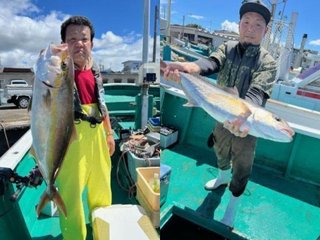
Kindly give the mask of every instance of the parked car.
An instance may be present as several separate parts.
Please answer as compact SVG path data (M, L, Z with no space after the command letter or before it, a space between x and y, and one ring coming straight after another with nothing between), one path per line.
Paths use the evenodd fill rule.
M11 80L10 83L5 86L2 96L0 100L0 103L13 103L20 108L27 108L30 102L32 94L32 86L28 84L29 83L25 80Z

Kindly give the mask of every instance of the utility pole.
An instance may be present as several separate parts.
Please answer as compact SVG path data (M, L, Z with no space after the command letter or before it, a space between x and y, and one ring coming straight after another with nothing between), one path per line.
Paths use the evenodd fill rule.
M156 62L156 54L157 38L157 22L159 18L158 6L155 6L155 10L154 25L154 35L153 50L153 60L151 61Z
M168 0L168 4L167 15L167 27L166 38L167 38L169 43L171 43L170 34L171 14L171 0Z
M183 39L184 35L184 31L185 25L184 27L185 23L185 15L183 15L182 28L182 32L180 38L181 39Z

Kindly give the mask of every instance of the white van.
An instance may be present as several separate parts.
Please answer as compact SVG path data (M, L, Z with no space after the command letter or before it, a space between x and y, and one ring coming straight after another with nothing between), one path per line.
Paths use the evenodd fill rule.
M20 108L27 108L29 104L32 94L32 85L29 85L27 81L23 80L16 79L10 81L10 84L7 84L3 91L2 96L0 100L0 103L13 103Z
M11 80L9 86L29 86L29 85L26 80Z

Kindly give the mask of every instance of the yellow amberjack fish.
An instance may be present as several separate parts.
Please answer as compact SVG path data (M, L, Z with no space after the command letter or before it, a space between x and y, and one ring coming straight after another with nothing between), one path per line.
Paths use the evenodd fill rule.
M37 162L40 171L47 185L46 189L42 196L37 208L37 213L39 217L41 210L49 200L53 200L66 217L67 215L67 210L61 197L54 184L56 178L62 165L65 154L75 130L74 125L73 95L74 77L74 69L72 59L68 57L68 50L66 44L56 45L51 44L49 47L42 51L37 61L35 69L35 79L32 99L31 116L31 130L33 141L31 152Z
M259 138L262 138L278 142L290 142L293 138L294 132L290 127L287 122L276 115L259 106L249 102L223 90L222 88L208 82L203 78L184 73L180 73L182 90L183 90L188 99L188 103L184 106L191 106L200 107L219 122L231 121L240 116L247 116L246 120L240 129L249 128L249 134Z

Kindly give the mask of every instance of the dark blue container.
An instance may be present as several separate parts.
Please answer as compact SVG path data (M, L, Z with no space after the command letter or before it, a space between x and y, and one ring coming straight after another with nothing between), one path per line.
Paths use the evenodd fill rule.
M160 164L160 206L164 204L166 200L169 186L171 171L171 167L167 165L163 164Z

